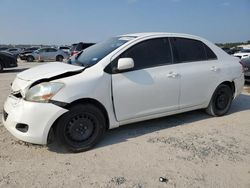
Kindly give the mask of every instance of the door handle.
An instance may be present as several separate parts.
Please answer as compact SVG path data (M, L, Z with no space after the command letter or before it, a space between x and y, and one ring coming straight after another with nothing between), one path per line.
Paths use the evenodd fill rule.
M179 74L175 72L169 72L167 75L167 77L172 78L176 78Z
M215 66L212 66L210 69L210 70L215 72L219 70L220 69Z

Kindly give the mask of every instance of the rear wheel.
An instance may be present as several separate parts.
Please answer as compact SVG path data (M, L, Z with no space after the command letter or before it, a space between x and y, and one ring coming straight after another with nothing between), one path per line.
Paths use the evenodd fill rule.
M90 149L96 145L100 140L104 134L105 130L105 118L103 114L100 109L93 105L89 104L79 105L74 106L64 115L59 119L56 130L56 136L58 140L70 150L74 152L86 151Z
M28 56L27 58L27 62L33 62L34 61L34 57L32 56Z
M63 56L59 55L56 57L56 61L62 62L63 60Z
M231 88L228 85L222 84L218 86L213 95L209 105L206 110L206 111L209 115L216 116L220 116L224 115L229 111L232 101L233 97L233 93Z

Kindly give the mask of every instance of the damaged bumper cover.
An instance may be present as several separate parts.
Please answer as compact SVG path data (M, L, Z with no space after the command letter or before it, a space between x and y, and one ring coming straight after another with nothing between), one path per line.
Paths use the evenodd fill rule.
M17 138L24 141L36 144L41 144L43 145L47 143L47 138L50 128L57 119L63 114L68 111L68 110L61 107L52 103L45 103L29 102L22 99L16 98L13 96L9 96L4 105L4 110L3 123L9 132ZM23 124L28 126L27 132L23 132L17 129L17 124Z
M7 129L13 135L17 138L24 141L36 144L41 144L43 145L47 143L47 139L50 128L59 117L68 111L66 107L67 103L56 101L52 99L45 103L41 102L33 102L25 100L25 96L28 90L34 86L43 82L48 82L72 76L79 74L85 70L85 67L79 67L62 63L54 62L56 63L50 63L46 65L41 65L23 72L19 73L14 81L13 81L11 89L11 93L8 97L4 105L4 115L2 119L4 125Z

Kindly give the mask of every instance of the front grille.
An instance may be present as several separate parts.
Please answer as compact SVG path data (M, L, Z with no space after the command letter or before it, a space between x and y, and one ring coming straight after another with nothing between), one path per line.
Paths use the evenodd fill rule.
M8 117L8 113L4 110L3 111L3 115L4 121L6 121Z

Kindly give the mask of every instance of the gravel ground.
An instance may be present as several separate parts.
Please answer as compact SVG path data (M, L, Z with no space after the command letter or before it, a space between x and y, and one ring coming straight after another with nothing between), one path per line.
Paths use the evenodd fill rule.
M233 102L232 107L228 115L216 118L208 116L202 111L195 111L149 121L124 126L107 132L106 136L98 146L90 151L76 154L70 153L56 143L45 146L32 145L15 139L0 123L0 187L105 187L132 187L136 188L149 187L244 187L250 187L250 96L250 87L246 86L244 92ZM20 62L19 67L0 74L0 106L1 110L10 89L10 84L17 73L40 63L26 63ZM159 177L166 178L164 182L159 182Z

